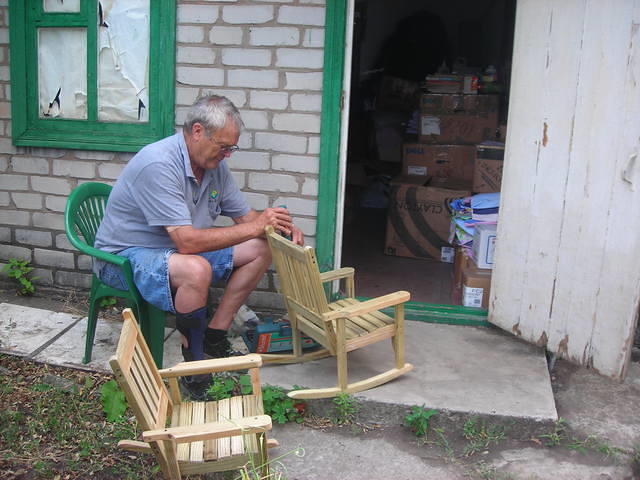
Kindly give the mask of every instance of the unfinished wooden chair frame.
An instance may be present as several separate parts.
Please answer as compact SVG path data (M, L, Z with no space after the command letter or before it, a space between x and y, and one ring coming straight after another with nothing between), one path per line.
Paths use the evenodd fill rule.
M321 398L332 397L342 393L350 394L373 388L389 381L411 370L414 366L404 361L404 303L409 300L410 294L405 291L399 291L365 301L354 298L354 268L346 267L327 272L320 273L313 248L299 246L281 236L270 227L266 227L266 234L279 280L279 289L284 298L292 330L293 354L262 354L264 362L293 363L308 361L328 356L335 356L337 361L337 387L297 390L288 393L291 398ZM352 383L348 383L347 353L386 339L391 339L395 360L395 366L383 373ZM335 281L345 281L345 297L333 302L328 301L325 285ZM301 337L302 333L317 341L324 348L308 353L303 353ZM395 306L395 314L393 318L379 310Z
M142 429L142 441L128 440L119 441L118 447L128 450L155 454L166 479L179 479L184 475L239 469L247 465L253 465L260 470L263 476L268 474L267 447L278 445L274 440L267 441L265 432L272 427L271 417L263 414L263 408L259 372L262 361L259 355L253 354L245 356L180 363L172 368L157 370L149 349L130 309L123 311L124 322L116 353L110 360L110 365ZM202 402L182 401L178 380L181 376L232 371L247 369L251 378L253 393L218 401ZM165 386L163 379L168 379L169 389Z

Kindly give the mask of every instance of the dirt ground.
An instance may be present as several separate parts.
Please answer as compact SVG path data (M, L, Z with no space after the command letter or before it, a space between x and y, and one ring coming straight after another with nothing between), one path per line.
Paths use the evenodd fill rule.
M425 468L425 474L406 478L455 479L599 479L640 480L640 356L635 348L629 378L624 382L616 382L562 360L555 361L551 374L553 391L560 422L550 424L493 417L473 417L453 412L441 412L431 417L426 437L418 437L403 423L409 410L399 407L391 412L388 406L361 403L353 422L346 425L337 425L335 406L329 401L317 401L309 409L309 416L304 425L289 424L275 427L274 432L282 444L309 441L315 444L302 446L313 448L318 441L330 443L367 442L378 443L400 449ZM0 286L0 301L77 314L86 312L86 298L73 292L47 291L41 289L32 297L16 296L10 288ZM303 469L302 460L289 460L288 480L323 478L321 474L315 475L308 465L312 458L307 458ZM343 471L343 479L372 478L386 478ZM441 473L428 475L429 468ZM401 472L394 478L405 478Z

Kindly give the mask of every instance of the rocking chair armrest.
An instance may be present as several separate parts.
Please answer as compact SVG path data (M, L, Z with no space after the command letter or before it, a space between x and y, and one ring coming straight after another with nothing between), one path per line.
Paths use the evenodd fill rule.
M343 267L341 268L321 273L320 272L320 276L321 282L325 283L331 281L342 279L342 278L353 277L355 271L353 267Z
M142 437L145 442L162 441L170 440L179 443L184 443L250 434L260 433L272 429L272 424L271 417L267 415L259 415L257 416L240 418L187 426L170 427L162 429L152 430L146 431L142 433Z
M210 359L190 362L182 362L177 364L172 367L160 370L159 373L162 378L171 378L209 373L251 369L262 366L262 357L257 354L249 354L247 355L234 357Z
M411 295L406 291L398 291L383 296L371 299L330 312L324 314L323 316L325 321L330 321L342 318L349 318L365 314L374 311L380 310L391 306L395 306L409 301Z

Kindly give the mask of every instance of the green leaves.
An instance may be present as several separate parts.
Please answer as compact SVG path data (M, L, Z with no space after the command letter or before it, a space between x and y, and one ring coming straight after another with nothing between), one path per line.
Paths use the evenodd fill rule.
M252 388L251 377L245 374L241 375L231 373L233 374L222 374L213 378L212 382L207 391L207 394L210 400L217 401L234 396L239 394L244 395L252 394Z
M294 421L300 424L303 420L304 410L304 402L299 401L295 401L287 396L283 388L274 386L268 385L262 388L264 410L266 414L271 416L273 421L283 424L289 421Z
M439 412L433 408L428 410L423 407L413 406L410 413L405 417L405 425L411 428L415 435L419 437L425 436L429 428L429 422L430 418Z
M18 284L18 288L17 293L20 295L32 295L35 291L35 287L32 282L39 277L34 277L30 278L29 275L33 268L29 266L29 261L25 260L19 260L12 257L3 268L2 271L8 273L9 278L13 278Z
M100 389L101 399L103 410L106 415L109 422L115 422L119 421L127 408L127 403L124 394L118 386L115 380L110 380L102 385Z
M348 424L352 423L359 407L354 397L346 393L341 393L334 397L332 401L334 405L336 416L336 423L340 425Z

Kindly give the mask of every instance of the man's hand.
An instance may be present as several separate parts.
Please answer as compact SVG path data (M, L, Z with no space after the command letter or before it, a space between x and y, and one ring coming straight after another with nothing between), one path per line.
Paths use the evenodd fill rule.
M257 225L259 231L263 232L267 226L271 226L276 231L288 237L296 244L300 245L304 245L304 237L302 231L295 226L291 217L287 209L283 207L268 208L261 212L252 211L245 216L234 220L238 223L253 223Z

